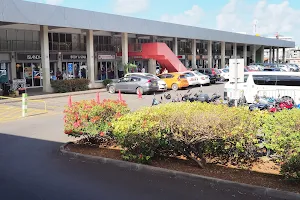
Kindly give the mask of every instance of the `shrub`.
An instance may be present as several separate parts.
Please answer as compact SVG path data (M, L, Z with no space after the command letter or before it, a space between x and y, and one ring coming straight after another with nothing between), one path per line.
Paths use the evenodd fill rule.
M265 146L269 149L273 151L279 156L281 161L284 161L288 159L292 156L300 152L300 112L298 109L286 110L272 114L266 115L262 120L263 125L262 128L262 132L264 135L266 141Z
M106 88L107 85L112 83L113 81L110 79L107 79L103 80L103 84Z
M202 104L198 102L188 103L171 103L149 108L145 108L136 112L123 116L117 121L113 123L113 132L120 144L124 149L123 154L125 159L141 162L145 162L156 156L162 155L167 156L172 156L183 155L195 161L202 167L205 161L204 156L215 156L228 162L234 160L237 162L245 162L250 160L254 160L254 156L257 142L256 135L259 125L258 114L255 112L250 112L243 108L231 108L221 105Z
M65 114L64 120L65 124L64 123L65 134L74 137L79 137L83 136L88 138L88 139L108 136L111 130L111 120L116 119L129 112L129 109L124 101L104 100L103 102L99 103L93 100L89 101L82 101L73 103L72 107L67 107L64 112Z
M281 174L283 174L286 178L291 179L293 179L300 180L300 154L299 154L292 156L290 159L281 166Z
M51 85L56 93L64 93L69 92L82 91L90 89L88 87L90 81L87 79L70 79L68 80L53 80L51 81Z

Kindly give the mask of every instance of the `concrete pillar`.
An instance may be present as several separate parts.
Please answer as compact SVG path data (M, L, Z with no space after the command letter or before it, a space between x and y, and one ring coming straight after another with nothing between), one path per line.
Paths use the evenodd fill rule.
M269 52L269 63L273 62L272 61L272 47L270 47Z
M225 59L226 53L226 43L225 42L221 42L221 66L219 67L224 68L225 68L226 63Z
M246 67L248 65L247 60L247 53L248 55L247 48L247 44L244 44L243 50L243 54L244 64Z
M52 88L50 82L50 69L49 50L49 45L48 30L48 26L42 26L41 24L40 29L40 34L41 52L41 61L42 67L43 85L43 92L48 92L46 93L52 92Z
M148 62L148 73L156 75L156 60L152 59L149 59Z
M89 87L91 88L94 88L95 86L95 73L94 56L94 51L93 30L87 30L86 33L86 40L87 58L88 75L89 81L90 79L90 83Z
M176 56L178 56L178 39L176 38L174 38L173 45L173 51Z
M61 52L59 52L58 61L58 70L63 73L62 66L62 57Z
M124 65L128 64L128 33L122 33L122 64Z
M262 64L263 62L264 64L264 46L261 46L260 59Z
M286 52L284 47L282 50L283 51L282 56L282 62L285 63L286 61Z
M207 55L208 62L208 68L212 68L213 67L212 60L212 41L208 41L208 50L207 48L208 56Z
M279 63L279 47L277 47L276 54L276 62Z
M274 63L275 59L275 48L273 46L272 51L272 63Z
M233 59L237 59L237 45L235 42L233 45Z
M256 63L256 45L253 45L252 58L252 62L255 63Z
M11 79L13 80L17 78L16 62L16 56L15 52L12 52L11 55L11 67L10 65L11 73Z
M197 43L196 39L193 39L192 42L192 67L193 69L197 69L196 62L196 57L197 53L196 48L196 43Z

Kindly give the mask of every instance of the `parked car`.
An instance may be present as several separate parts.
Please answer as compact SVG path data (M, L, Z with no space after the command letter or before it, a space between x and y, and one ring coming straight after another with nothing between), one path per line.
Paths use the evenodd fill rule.
M209 76L199 73L201 72L195 71L186 71L188 72L184 72L182 73L186 76L190 86L193 85L203 85L210 84Z
M169 89L176 90L186 88L190 85L189 84L187 78L184 74L177 72L173 72L175 73L167 73L158 75L158 77L166 82L168 90Z
M148 73L140 73L136 72L138 73L129 73L124 76L125 77L131 76L135 75L142 76L150 77L157 80L159 88L159 91L163 91L167 90L167 86L165 81L161 80L160 78L155 75Z
M220 77L219 71L215 70L217 69L211 68L204 68L196 70L205 75L208 75L210 79L210 83L212 83L213 84L217 82L215 81L220 81L221 78Z
M299 68L298 65L289 63L290 64L286 64L289 66L291 72L299 72Z
M131 75L126 77L118 79L118 81L107 85L107 91L110 93L114 93L118 91L126 93L139 93L144 94L158 91L159 89L158 82L155 78L139 75Z
M289 66L285 64L279 64L278 67L282 70L280 71L289 72L291 71Z
M225 81L229 80L229 68L223 68L225 69L220 69L221 73L220 75L221 77L221 81Z

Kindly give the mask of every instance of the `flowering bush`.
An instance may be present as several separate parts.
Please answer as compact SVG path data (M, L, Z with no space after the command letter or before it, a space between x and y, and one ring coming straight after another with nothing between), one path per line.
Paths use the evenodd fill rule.
M77 137L85 136L89 138L96 137L104 137L110 132L111 128L111 121L117 119L123 115L129 112L129 109L124 101L106 100L98 104L94 99L89 101L82 101L73 103L72 106L68 107L64 110L65 115L64 119L65 125L64 124L65 134L70 136Z
M213 105L196 102L192 103L172 103L149 108L145 108L136 112L124 116L112 124L113 132L119 143L123 148L123 155L125 159L141 162L148 162L152 158L156 156L170 156L183 155L195 161L202 167L205 162L204 157L208 155L225 160L227 162L235 160L237 162L245 162L249 160L254 160L254 154L257 142L256 135L259 125L257 118L257 113L241 108L231 108L221 105Z

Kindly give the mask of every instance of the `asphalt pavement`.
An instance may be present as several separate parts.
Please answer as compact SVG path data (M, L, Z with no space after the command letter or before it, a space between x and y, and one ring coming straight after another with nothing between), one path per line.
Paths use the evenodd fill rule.
M63 134L63 116L61 109L67 102L67 97L62 98L46 100L55 106L55 112L51 114L30 117L23 120L17 120L0 124L0 200L97 200L114 200L118 199L127 200L153 200L157 199L168 200L196 199L211 200L229 200L233 199L254 200L263 198L249 194L245 194L241 191L225 188L219 188L208 183L196 181L191 181L154 174L132 171L109 165L90 162L85 162L75 159L70 159L59 154L59 147L64 143L73 139ZM136 95L124 95L124 98L127 102L132 110L134 110L144 105L150 105L152 96L144 96L144 99L138 99ZM223 85L216 85L201 89L204 91L208 90L211 94L215 92L219 93L223 90ZM74 101L76 100L94 98L94 94L74 97ZM110 95L106 93L101 93L102 99L108 97L117 98L117 95ZM197 91L199 88L192 89Z

